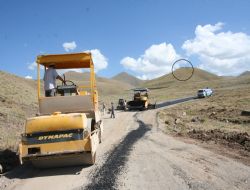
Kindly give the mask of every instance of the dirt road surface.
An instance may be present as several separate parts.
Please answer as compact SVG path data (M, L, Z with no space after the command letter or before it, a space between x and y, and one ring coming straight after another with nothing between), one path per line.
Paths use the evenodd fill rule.
M21 190L38 189L73 189L77 190L82 189L164 189L190 189L194 190L207 189L250 189L250 167L242 164L231 159L217 154L193 144L188 144L163 133L161 129L161 124L157 121L155 109L142 112L118 112L115 119L110 119L107 114L104 119L105 132L103 142L98 149L97 162L94 166L82 167L75 167L48 169L36 169L30 166L25 166L17 169L11 172L5 177L0 177L1 189L16 189Z

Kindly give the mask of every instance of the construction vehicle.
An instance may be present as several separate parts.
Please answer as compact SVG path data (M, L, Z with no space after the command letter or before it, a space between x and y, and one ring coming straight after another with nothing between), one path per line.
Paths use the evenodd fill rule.
M148 96L149 90L146 88L135 88L137 89L133 89L134 94L133 96L133 100L128 102L127 103L127 109L130 110L145 110L150 108L154 108L156 107L155 105L157 104L151 104L149 101L149 94Z
M26 119L25 132L22 136L19 146L19 155L21 164L28 162L32 162L33 165L37 167L56 167L87 164L94 164L98 145L101 141L101 137L103 133L103 125L98 108L98 93L96 87L94 68L91 53L76 53L72 54L41 55L37 57L37 82L39 109L39 112L36 117ZM56 91L56 96L50 97L45 97L41 95L40 85L40 66L44 66L46 70L52 63L57 70L62 69L90 69L90 79L87 86L79 86L66 79L65 84L58 85Z
M119 99L118 102L116 109L119 110L126 110L126 100L124 99Z

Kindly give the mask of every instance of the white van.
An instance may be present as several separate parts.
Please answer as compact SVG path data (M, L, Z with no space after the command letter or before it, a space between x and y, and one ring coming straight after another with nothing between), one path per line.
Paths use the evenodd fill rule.
M207 96L212 96L213 92L212 89L207 88L205 89L199 89L197 93L197 97L200 98L209 97Z

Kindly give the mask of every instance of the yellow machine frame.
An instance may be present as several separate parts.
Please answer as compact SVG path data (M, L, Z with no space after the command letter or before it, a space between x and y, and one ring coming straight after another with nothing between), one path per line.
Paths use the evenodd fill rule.
M52 143L47 143L26 144L24 140L19 146L20 160L22 164L23 159L31 157L32 159L32 163L38 166L48 166L46 160L49 160L51 156L56 156L55 162L50 164L53 166L60 166L65 164L65 160L68 161L71 159L72 163L76 164L81 163L94 163L95 159L95 154L98 143L99 145L101 134L103 129L98 108L98 95L96 85L93 60L92 60L91 53L75 53L73 54L61 54L41 55L37 57L37 87L39 107L41 106L40 102L44 102L57 99L62 102L62 97L45 97L41 95L40 70L40 65L44 66L44 69L48 68L52 63L55 67L55 69L65 69L86 68L90 68L90 81L89 85L83 86L79 86L82 92L86 91L90 89L90 93L86 96L83 92L73 97L63 97L69 101L74 100L74 104L86 97L84 105L82 104L79 106L87 106L88 103L93 105L89 111L90 113L83 111L74 110L70 112L61 113L59 109L58 112L47 113L43 113L39 116L27 119L26 123L25 134L23 134L23 139L29 138L35 140L52 140L56 141L57 138L61 138L66 139L64 143L63 141ZM98 129L92 131L85 136L81 140L67 141L67 139L72 137L73 133L67 132L69 130L79 131L84 130L87 126L91 126L94 125L94 129ZM41 147L41 149L45 150L45 157L40 158L39 156L44 156L37 154L29 155L27 149ZM58 131L58 134L50 135L44 135L44 132L49 134L52 131ZM39 136L40 130L43 134L43 136ZM49 102L46 106L51 107ZM93 120L95 123L91 124ZM89 124L88 121L92 121Z
M82 92L85 89L90 89L91 97L95 110L99 109L98 108L98 97L96 87L96 82L95 77L93 59L92 61L91 53L75 53L73 54L58 54L42 55L38 56L36 61L37 63L37 78L38 84L37 82L38 102L45 96L41 96L40 72L40 65L44 65L44 69L48 68L51 64L55 65L55 69L70 69L85 68L89 68L90 70L90 84L85 86L79 86L79 90L80 88Z

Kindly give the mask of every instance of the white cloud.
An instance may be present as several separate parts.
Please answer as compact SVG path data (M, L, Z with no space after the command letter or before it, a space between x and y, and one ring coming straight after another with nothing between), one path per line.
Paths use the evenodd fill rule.
M67 72L72 71L80 73L84 72L83 71L82 69L57 69L58 74L61 75Z
M234 33L230 31L224 32L218 32L223 29L223 23L218 23L214 25L209 24L204 26L198 25L195 31L195 38L190 40L185 41L182 46L183 49L186 50L187 55L196 55L200 59L201 63L198 67L202 69L210 71L215 73L219 75L237 75L242 72L246 70L250 70L250 36L242 32Z
M84 52L90 52L92 54L92 58L94 63L95 72L97 72L106 68L107 68L108 64L108 59L103 55L99 49L93 49L91 50L87 50Z
M32 79L32 76L27 75L26 77L25 75L25 79Z
M145 75L141 75L143 76L136 76L138 79L143 80L147 80L149 78Z
M97 74L97 72L106 68L107 68L108 64L108 59L102 54L100 50L96 49L91 49L93 50L87 50L84 52L91 52L93 61L94 63L95 71ZM81 73L85 70L82 69L57 69L58 74L62 75L63 74L69 71L73 71ZM28 69L31 70L35 70L37 66L37 63L35 62L31 63L28 63ZM39 68L43 69L45 68L41 67Z
M73 42L66 42L62 44L63 47L66 52L69 52L70 50L74 50L77 46L75 42L76 41L71 41Z
M94 67L96 74L99 71L104 69L107 68L108 64L108 59L102 54L100 50L96 49L91 49L93 50L86 50L83 52L90 52L92 54L92 58L94 63ZM83 71L83 69L65 69L61 70L58 70L58 73L61 74L62 74L69 71L73 71L82 73Z
M153 45L147 49L145 51L143 55L136 59L135 58L127 57L123 58L120 63L127 69L131 70L136 73L138 78L143 79L150 79L158 77L168 73L171 71L172 64L180 57L176 52L172 44L168 44L164 43Z
M37 67L37 63L35 62L31 62L33 63L28 63L28 68L29 70L33 70Z

